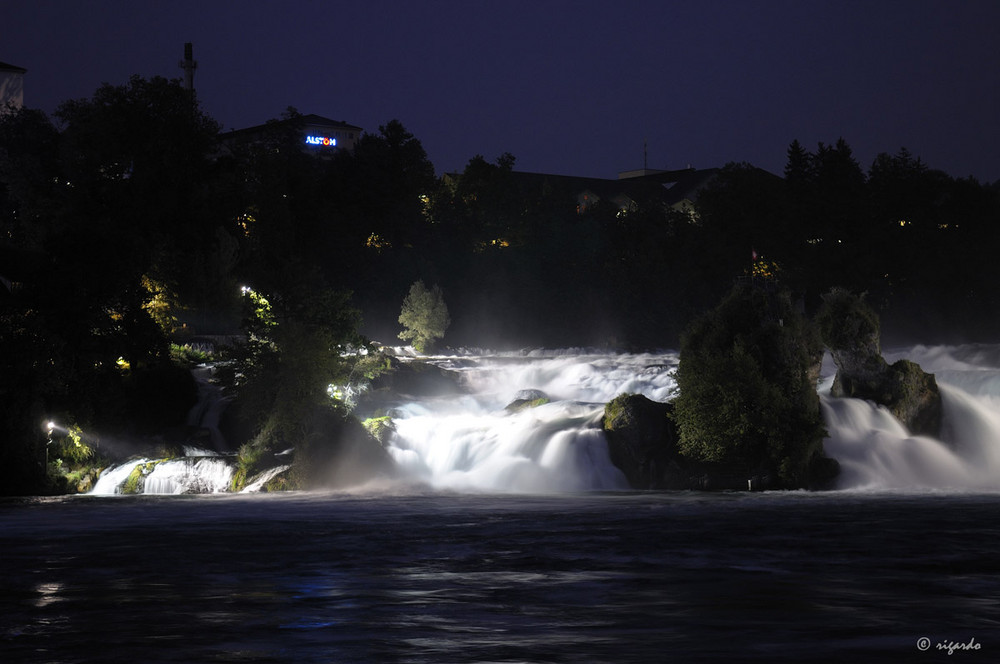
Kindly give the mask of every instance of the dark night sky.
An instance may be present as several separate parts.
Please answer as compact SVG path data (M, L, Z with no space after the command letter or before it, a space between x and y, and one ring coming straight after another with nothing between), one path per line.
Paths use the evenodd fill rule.
M604 177L642 166L645 140L650 168L710 167L743 160L781 174L788 144L797 137L809 150L844 137L866 171L875 155L906 147L931 167L986 182L1000 180L1000 1L994 0L847 0L833 1L669 0L332 1L186 0L6 0L0 8L0 61L27 68L25 105L50 112L63 100L90 96L102 82L122 84L133 74L179 78L184 42L193 42L198 67L194 83L204 110L228 129L254 125L279 116L287 105L373 130L396 117L422 142L439 173L459 169L476 153L492 160L507 150L517 156L517 170Z

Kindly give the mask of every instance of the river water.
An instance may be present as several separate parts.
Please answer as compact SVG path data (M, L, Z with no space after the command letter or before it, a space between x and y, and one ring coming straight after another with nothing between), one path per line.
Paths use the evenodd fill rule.
M196 496L84 496L0 501L0 662L414 662L863 662L1000 661L1000 494L963 492L695 493L598 492L548 495L461 493L395 489L383 492Z
M98 495L0 501L0 662L63 663L102 662L408 662L861 662L1000 661L1000 346L909 348L906 354L937 375L945 398L942 440L912 436L882 408L861 401L828 396L829 370L820 390L829 436L823 445L842 467L840 491L756 493L630 492L609 458L600 425L603 404L621 392L638 392L660 402L673 398L676 353L612 356L575 351L441 357L434 362L459 374L466 391L459 395L411 397L390 406L395 429L389 450L403 471L400 478L342 493L228 494L229 463L223 457L192 457L161 463L146 479L143 495L114 495L136 461L108 471ZM512 413L505 407L524 390L544 393L549 403Z

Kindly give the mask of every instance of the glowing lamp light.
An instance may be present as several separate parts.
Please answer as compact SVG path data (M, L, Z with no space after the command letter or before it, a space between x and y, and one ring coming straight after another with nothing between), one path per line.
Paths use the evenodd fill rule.
M336 139L332 137L310 135L305 136L305 142L310 145L315 145L327 147L335 147L337 143Z

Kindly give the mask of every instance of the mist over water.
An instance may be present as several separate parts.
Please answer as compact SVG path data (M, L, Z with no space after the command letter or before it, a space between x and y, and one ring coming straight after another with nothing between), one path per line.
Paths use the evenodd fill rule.
M676 395L677 352L618 354L579 349L495 353L472 351L420 359L459 375L463 393L444 397L408 396L388 407L395 427L387 446L403 475L402 483L449 491L499 493L566 493L628 490L624 475L611 463L601 421L606 403L622 393L640 393L655 401L668 402ZM907 357L937 376L943 399L943 429L940 439L912 435L886 409L863 400L831 398L829 391L835 369L827 358L818 388L828 435L823 448L842 465L837 488L844 490L999 490L1000 481L1000 346L918 346L885 352L888 362ZM231 459L206 457L194 451L189 458L163 461L146 469L144 493L210 493L227 491L232 474ZM151 460L134 460L105 472L92 493L115 494L137 465ZM542 405L509 410L512 401L543 399ZM250 490L258 490L268 478L251 478Z

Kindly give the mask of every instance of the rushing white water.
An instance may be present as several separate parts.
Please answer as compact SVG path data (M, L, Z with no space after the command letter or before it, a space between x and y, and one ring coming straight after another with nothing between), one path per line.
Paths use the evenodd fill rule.
M123 464L105 469L100 475L98 479L90 493L96 495L112 495L121 493L121 486L129 476L137 465L150 463L150 459L139 459L137 460L132 460Z
M655 401L669 401L675 394L676 353L637 355L608 355L569 350L480 357L435 358L437 364L462 373L472 395L458 399L422 401L405 405L395 413L397 430L391 451L402 467L429 484L460 490L539 491L571 491L625 488L623 477L609 461L599 422L604 403L624 392L641 393ZM818 389L829 436L824 442L825 451L841 463L840 489L1000 489L1000 346L918 347L886 352L887 361L908 357L936 376L942 392L944 418L941 439L913 436L886 409L858 399L835 399L828 395L835 368L827 361ZM553 400L548 405L515 413L504 412L504 407L523 389L539 389Z
M439 366L458 373L467 392L463 396L418 398L391 409L395 431L389 441L389 451L407 480L454 491L543 493L628 489L622 473L611 463L600 421L605 403L622 393L640 393L655 401L669 401L677 394L674 373L679 359L675 352L644 354L606 354L575 349L501 354L469 353L428 359ZM885 353L890 362L905 356L935 374L942 391L944 417L941 439L911 435L886 409L858 399L835 399L828 394L834 368L828 361L818 388L829 437L823 442L827 454L840 462L842 470L838 485L840 489L889 489L1000 490L1000 346L918 347ZM188 457L156 463L145 478L144 493L227 492L232 473L231 459ZM116 494L137 463L150 463L133 461L103 473L92 493ZM505 407L517 398L543 396L548 403L511 412ZM270 477L262 477L247 490L259 489Z
M143 493L152 494L217 493L228 491L233 472L233 468L227 460L217 457L183 457L160 462L156 464L145 480Z
M184 457L166 460L134 459L120 465L104 470L90 493L96 495L114 495L123 493L123 485L138 465L143 475L139 488L141 493L153 494L216 493L228 491L233 472L231 462L223 457Z
M256 493L261 491L266 483L281 473L286 471L292 466L288 465L281 465L264 471L252 479L240 493Z
M659 402L670 398L676 388L672 370L676 365L675 354L612 355L569 350L506 354L481 357L440 357L432 360L443 367L460 372L470 394L462 398L430 399L403 405L394 411L395 431L389 451L406 474L435 487L459 490L523 492L566 492L628 489L626 479L610 460L600 421L605 403L623 392L641 393ZM505 407L526 392L549 399L547 404L512 412Z
M837 486L847 489L907 489L1000 490L1000 364L1000 346L918 347L885 352L886 359L891 362L904 357L917 362L924 370L935 374L942 395L943 417L941 439L912 435L885 409L869 402L853 399L835 399L821 389L823 411L830 437L823 443L827 454L840 462L842 471Z
M565 402L552 403L510 414L501 410L485 410L481 405L464 401L473 408L465 412L454 411L449 403L440 407L408 406L402 409L390 452L404 471L412 477L439 487L460 490L559 492L603 489L607 490L627 488L624 477L610 461L604 436L598 425L602 406Z

